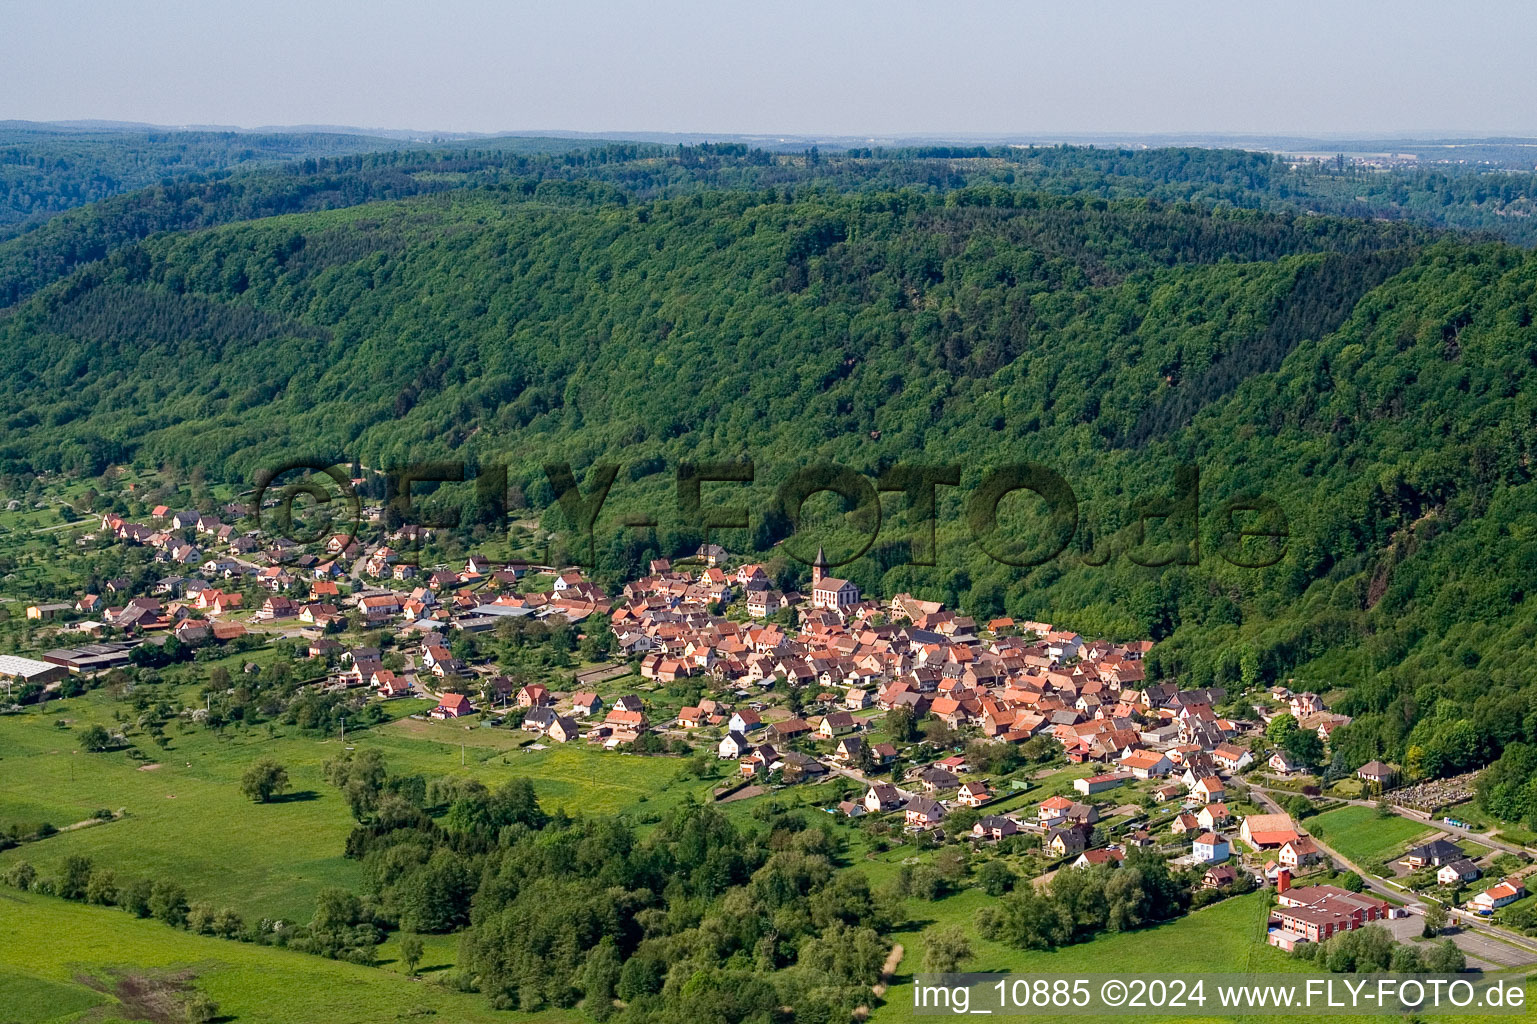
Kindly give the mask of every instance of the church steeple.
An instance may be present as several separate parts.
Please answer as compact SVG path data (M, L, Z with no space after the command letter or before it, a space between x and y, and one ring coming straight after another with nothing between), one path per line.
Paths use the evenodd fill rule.
M828 566L823 548L819 546L816 557L812 566L812 582L814 586L821 581L826 574L826 570Z

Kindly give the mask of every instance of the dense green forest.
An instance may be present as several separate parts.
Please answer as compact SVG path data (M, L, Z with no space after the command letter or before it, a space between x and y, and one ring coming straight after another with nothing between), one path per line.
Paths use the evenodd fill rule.
M148 186L191 177L201 178L253 164L279 164L302 158L394 148L400 145L382 138L338 133L254 133L154 130L84 131L20 122L0 123L0 240L17 234L56 213Z
M237 162L264 163L266 150L236 150L236 142L266 137L243 135L204 144L213 155L181 157L189 133L175 134L168 153L145 144L143 158L117 156L106 142L16 141L7 150L0 132L0 181L27 179L47 208L22 224L0 220L0 309L77 268L155 233L205 228L235 221L511 182L602 183L631 199L658 199L704 190L814 187L841 192L914 189L930 194L987 184L1066 196L1187 202L1289 213L1321 213L1474 230L1521 244L1537 243L1537 175L1445 165L1388 172L1313 164L1295 167L1279 156L1238 150L936 147L894 151L774 153L734 143L685 147L622 143L579 148L575 140L508 137L449 147L371 150L367 138L351 136L276 136L306 158L279 166L234 167ZM117 195L140 182L119 166L126 161L162 170L153 186ZM175 159L230 167L206 173L170 174ZM67 148L89 143L103 147L94 161ZM99 179L112 184L93 189L84 182ZM39 224L39 217L72 210Z
M783 155L732 147L616 146L554 154L478 151L350 156L146 190L64 214L0 247L0 280L15 306L0 315L1 471L93 474L123 459L248 481L259 467L303 454L386 467L449 457L509 466L510 501L567 528L541 464L564 460L588 487L602 462L620 467L593 538L600 569L610 580L699 541L698 527L676 511L674 471L682 460L754 460L753 484L708 486L709 501L747 506L750 528L721 535L732 548L770 553L792 533L775 491L799 466L836 462L873 478L896 463L959 464L961 486L939 488L936 565L909 565L925 534L900 493L884 498L885 520L868 552L840 569L875 594L912 589L976 612L1056 619L1087 632L1158 637L1157 668L1197 684L1297 679L1314 688L1351 687L1339 706L1357 718L1333 743L1341 766L1381 755L1432 776L1487 763L1511 743L1537 741L1537 692L1523 666L1537 640L1526 592L1537 558L1531 473L1537 260L1519 247L1438 231L1477 204L1445 203L1439 216L1414 217L1416 203L1503 183L1519 191L1521 176L1299 176L1269 156L1205 151L1018 150ZM1075 489L1080 517L1065 552L1038 566L1014 567L989 556L967 526L967 500L990 469L1027 460L1048 465ZM1262 495L1275 500L1290 533L1278 564L1237 567L1225 501ZM1281 190L1304 179L1362 196L1393 180L1407 189L1387 221L1293 212ZM1141 501L1172 495L1184 464L1199 467L1199 502L1139 536ZM835 516L825 495L808 504L835 559L860 550L860 519ZM1041 548L1038 509L1019 495L1006 501L1003 533L1016 550ZM486 524L495 517L466 483L429 497ZM655 514L654 530L624 529L624 514Z

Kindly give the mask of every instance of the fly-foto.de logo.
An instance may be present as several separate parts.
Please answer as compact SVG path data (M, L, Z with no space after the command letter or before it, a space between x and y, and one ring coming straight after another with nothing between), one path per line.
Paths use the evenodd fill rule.
M791 558L809 565L818 557L822 529L808 527L804 513L813 496L830 493L841 503L840 546L827 565L844 565L865 555L879 542L900 539L904 555L894 564L937 565L940 529L968 540L999 564L1028 569L1068 556L1088 565L1102 565L1119 556L1142 566L1193 565L1209 555L1237 567L1261 569L1284 558L1290 525L1281 504L1267 495L1247 492L1214 499L1202 493L1199 467L1185 463L1172 467L1163 486L1130 500L1120 529L1085 545L1083 504L1070 481L1044 464L1018 461L975 471L958 463L889 465L873 475L840 464L815 464L789 470L765 496L768 482L753 460L678 463L670 509L650 501L645 510L609 518L617 530L655 530L664 525L706 538L724 530L754 531ZM449 484L469 484L477 524L508 524L509 473L507 464L480 465L472 472L465 462L422 463L382 470L382 504L371 512L360 497L356 480L323 460L293 460L258 474L253 515L264 541L280 556L322 544L331 554L380 541L401 524L448 530L462 525L458 512L423 519L416 515L412 491ZM546 463L538 471L564 518L573 562L595 565L604 510L614 496L624 463L591 464L582 484L569 463ZM890 524L883 496L892 496L901 525ZM1007 511L1022 501L1031 509L1024 519Z

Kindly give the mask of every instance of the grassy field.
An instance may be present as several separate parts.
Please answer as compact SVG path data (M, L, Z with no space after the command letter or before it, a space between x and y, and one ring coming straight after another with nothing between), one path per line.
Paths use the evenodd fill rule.
M80 984L50 981L34 975L5 967L0 967L0 991L4 997L5 1008L0 1011L0 1019L7 1024L42 1024L46 1022L78 1019L81 1013L106 1001L106 997Z
M924 966L923 935L928 929L942 925L959 925L973 942L975 955L960 967L963 971L1065 976L1094 974L1149 978L1199 974L1283 974L1312 972L1314 967L1264 943L1270 896L1267 891L1231 898L1161 926L1133 932L1103 936L1091 942L1051 951L1024 951L980 939L975 930L975 915L988 899L980 890L970 889L934 903L908 903L916 919L895 936L906 952L893 983L871 1020L887 1024L914 1018L914 975ZM1224 1016L1217 1014L1158 1016L1161 1021L1297 1024L1337 1020L1330 1016ZM1511 1016L1456 1016L1416 1018L1487 1024L1518 1019ZM1078 1024L1100 1018L1031 1013L1031 1020ZM1527 982L1528 1006L1537 986Z
M126 877L177 878L193 898L233 907L247 918L308 919L317 890L329 885L355 886L362 880L357 865L341 856L353 823L344 801L322 778L323 763L343 752L339 738L302 734L294 729L227 731L222 737L202 728L169 729L170 749L144 748L159 757L158 767L145 771L121 752L91 754L80 750L74 736L89 722L110 723L114 704L101 693L93 693L0 719L0 769L7 781L0 793L0 823L69 825L103 808L127 813L114 822L68 832L0 854L0 868L17 859L28 859L46 875L68 854L82 854ZM381 749L392 771L437 776L469 774L494 787L518 775L531 779L547 808L590 813L630 812L646 818L691 794L705 794L714 783L694 779L678 782L682 759L605 753L575 744L535 752L517 746L526 733L406 719L347 736L348 746ZM288 768L292 791L279 802L257 805L240 795L237 783L246 766L260 757L273 757ZM390 709L403 714L411 709L401 702Z
M176 878L194 898L231 906L247 916L307 920L316 890L329 884L354 885L361 879L355 865L340 856L352 825L345 803L321 778L321 763L339 751L338 742L290 737L268 738L264 732L221 739L203 730L176 735L154 770L144 770L121 753L88 754L73 746L74 731L53 728L54 714L27 714L0 719L0 768L9 780L0 802L0 820L35 823L40 819L61 827L85 817L96 807L127 813L112 823L65 833L7 852L0 860L30 859L45 874L67 854L82 854L126 877ZM259 806L239 794L238 779L245 766L265 754L288 766L293 791L283 801ZM48 705L81 705L90 697Z
M1492 829L1497 837L1511 844L1537 848L1537 832L1527 828L1519 823L1511 822L1496 818L1479 808L1475 801L1470 800L1441 810L1438 815L1445 815L1469 823L1475 832Z
M1228 900L1162 926L1142 931L1105 936L1092 942L1052 951L1025 951L981 939L975 932L975 914L989 899L979 890L971 889L935 903L910 905L916 920L896 937L906 951L895 982L872 1020L889 1022L912 1017L913 975L923 969L923 933L934 926L961 925L973 942L976 955L961 968L966 971L1049 974L1094 973L1148 976L1199 973L1295 972L1309 966L1263 943L1267 916L1267 895L1260 893ZM1065 1021L1090 1019L1082 1017L1061 1017Z
M430 1018L473 1024L574 1021L580 1018L572 1011L530 1015L491 1011L482 996L455 992L427 980L412 981L386 963L383 969L357 966L284 950L195 936L113 910L89 907L40 896L0 891L0 1020L9 1024L39 1024L87 1019L93 1024L145 1018L125 1016L113 994L115 980L127 975L153 979L174 971L190 971L195 985L219 1004L221 1019L252 1024L322 1024ZM432 951L423 966L432 967ZM110 990L97 991L87 981Z
M1306 830L1312 822L1322 826L1321 837L1324 842L1364 869L1368 869L1409 846L1415 840L1432 832L1426 825L1397 816L1382 819L1372 807L1347 806L1320 814L1303 822L1302 827Z

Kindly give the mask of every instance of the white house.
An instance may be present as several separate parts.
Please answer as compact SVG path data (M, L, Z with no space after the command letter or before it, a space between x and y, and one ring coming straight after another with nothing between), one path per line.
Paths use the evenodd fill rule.
M728 731L745 734L761 726L761 718L755 710L749 709L742 709L733 712L727 724Z
M1527 894L1523 883L1520 879L1511 877L1476 895L1469 903L1478 913L1488 913L1505 906Z
M1226 825L1231 818L1231 814L1226 804L1219 801L1206 804L1196 815L1198 821L1203 828L1209 831L1213 831Z
M752 751L752 744L738 731L730 731L720 742L718 746L718 759L737 759Z
M1322 860L1322 852L1309 836L1300 836L1285 843L1276 857L1282 867L1294 869Z
M1040 803L1038 810L1038 823L1045 828L1050 828L1065 820L1074 803L1073 801L1061 796L1054 796Z
M1222 769L1231 773L1240 771L1254 761L1253 756L1250 751L1235 744L1225 743L1218 745L1212 752L1213 761Z
M1138 779L1144 780L1167 775L1174 765L1162 752L1146 750L1136 750L1120 758L1118 763L1123 769L1128 770Z
M1192 843L1192 857L1201 863L1222 863L1229 859L1231 852L1229 842L1219 834L1206 832L1199 835Z
M1273 753L1268 762L1270 769L1278 774L1289 775L1302 770L1304 765L1285 751L1279 750Z
M1440 867L1437 873L1437 880L1440 885L1447 886L1455 884L1459 882L1475 880L1480 876L1480 870L1474 862L1467 857L1451 861Z
M1192 787L1192 795L1201 802L1205 803L1222 802L1225 796L1225 788L1220 778L1213 776L1208 776L1198 780Z
M903 801L900 793L893 784L886 783L878 783L870 787L864 798L864 805L868 813L878 813L900 807Z

